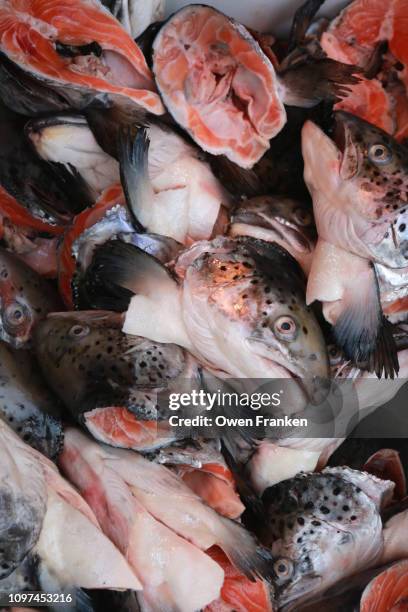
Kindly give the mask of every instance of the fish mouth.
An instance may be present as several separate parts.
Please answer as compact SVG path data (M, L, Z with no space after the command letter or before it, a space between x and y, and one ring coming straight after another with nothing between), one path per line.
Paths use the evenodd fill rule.
M88 126L86 119L81 115L74 115L68 112L66 113L61 113L55 116L45 117L46 118L33 119L27 122L25 126L25 131L27 135L38 133L47 128L63 125L82 126Z
M264 360L268 362L273 362L274 366L280 369L283 373L278 378L285 380L289 380L296 384L297 390L299 392L304 403L309 403L314 406L319 406L326 398L328 396L331 385L330 379L320 376L306 377L301 375L297 369L292 368L277 361L263 357Z
M289 589L285 590L278 594L277 601L279 608L283 612L296 612L299 608L299 606L304 604L313 599L316 594L320 589L320 585L322 581L322 576L311 573L306 576L302 576L299 580L294 582L290 585ZM307 584L300 584L306 579Z
M67 112L66 114L62 113L55 116L33 119L27 122L24 128L25 135L35 148L39 146L44 136L44 131L53 128L57 128L61 126L67 127L71 126L76 127L88 127L85 117Z
M233 236L245 235L267 239L270 241L279 240L282 244L287 244L295 250L304 253L312 253L314 246L313 240L308 238L299 228L296 224L285 218L277 215L273 217L260 212L243 211L239 211L232 216L230 230L230 234Z

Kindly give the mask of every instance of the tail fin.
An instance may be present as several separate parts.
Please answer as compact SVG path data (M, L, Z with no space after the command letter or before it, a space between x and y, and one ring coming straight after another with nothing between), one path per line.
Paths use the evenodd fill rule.
M324 2L326 0L306 0L296 11L293 18L291 30L289 38L288 49L289 53L303 42L306 33L314 17Z
M375 372L379 378L384 373L385 378L392 378L399 372L398 355L392 326L385 317L382 312L378 283L374 267L371 265L371 271L367 278L366 286L359 286L358 291L348 292L347 297L347 305L334 326L334 335L336 342L344 351L347 358L357 363L367 363L370 370Z
M148 172L148 154L150 142L148 137L146 128L138 128L135 137L133 136L134 130L128 127L123 129L120 135L118 148L119 152L120 174L128 208L132 218L135 229L141 233L144 229L139 220L140 216L149 211L153 196L153 191Z
M288 105L309 108L323 101L340 99L350 91L349 86L360 82L358 74L362 73L362 69L353 65L344 64L329 58L316 58L308 57L289 67L278 75L284 87L284 103Z
M217 544L225 553L233 564L248 578L253 581L258 578L265 579L270 579L273 575L273 564L274 558L269 550L258 543L255 537L238 523L230 519L219 516L220 524L220 536Z
M95 251L93 259L80 283L79 290L81 298L81 308L86 304L90 308L106 309L123 312L128 308L130 300L135 294L145 295L154 290L156 284L161 285L165 284L174 285L174 281L165 267L156 259L134 245L117 240L112 240L98 247Z

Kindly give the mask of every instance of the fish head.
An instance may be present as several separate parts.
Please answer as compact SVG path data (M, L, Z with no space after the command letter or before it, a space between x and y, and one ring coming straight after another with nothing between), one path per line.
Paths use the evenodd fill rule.
M303 202L284 197L260 196L243 201L237 205L231 217L230 235L234 236L245 235L269 241L275 241L293 254L312 253L317 237L314 223L313 212L310 206Z
M341 579L374 564L382 550L382 528L378 501L375 497L377 487L381 489L390 484L365 474L344 468L327 468L321 473L301 473L266 490L263 495L268 522L262 540L264 544L270 546L274 560L274 575L272 581L279 609L296 610L299 605L313 597Z
M246 376L270 378L294 378L314 404L328 380L328 361L325 343L319 325L311 308L306 306L304 276L299 266L289 253L276 244L250 238L241 238L236 240L222 239L213 242L193 263L187 271L184 290L188 287L198 297L202 295L211 309L210 317L223 317L219 324L228 334L234 330L234 343L240 340L246 351L239 356L250 361L244 364ZM237 359L237 354L228 356L233 360Z
M337 110L334 114L334 126L330 137L311 121L306 122L302 135L302 147L305 164L305 180L312 195L318 234L327 241L362 256L373 256L381 262L382 242L388 238L394 222L404 214L408 204L408 150L383 130L347 112Z
M81 402L90 401L89 393L103 383L103 376L108 376L107 371L124 349L121 339L120 323L121 319L119 315L97 311L92 312L64 313L53 313L37 325L34 335L34 345L40 365L51 386L72 411L81 410L80 406ZM101 361L101 367L97 366Z
M17 255L0 248L0 338L16 348L29 345L35 324L50 311L59 308L60 303L57 295L50 285L28 266L18 259Z
M79 311L70 313L52 313L38 325L35 331L34 343L39 362L46 378L50 385L75 416L81 420L81 416L91 410L107 407L127 408L134 412L143 412L142 399L146 410L154 410L157 404L149 397L140 398L139 390L158 391L166 387L168 381L176 377L184 371L185 359L184 351L175 345L161 345L141 337L125 335L122 331L123 315L104 311Z
M367 198L368 202L366 207L361 206L361 213L370 218L376 219L383 215L390 214L386 211L397 210L403 202L408 202L408 151L388 134L379 128L345 111L336 111L333 138L341 153L340 175L343 179L352 181L357 192L372 194L372 198ZM373 203L369 204L370 200L378 201L380 207L374 207Z

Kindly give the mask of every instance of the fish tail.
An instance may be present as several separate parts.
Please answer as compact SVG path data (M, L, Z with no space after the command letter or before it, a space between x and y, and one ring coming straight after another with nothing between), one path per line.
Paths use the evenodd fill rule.
M379 330L376 349L370 357L368 363L369 371L374 371L379 379L381 377L393 379L395 375L398 375L399 370L398 351L395 339L393 333L393 327L383 314Z
M334 334L336 342L344 350L346 357L357 363L362 362L367 364L370 371L374 371L379 378L383 373L386 378L392 378L398 373L399 369L397 349L391 325L382 313L378 284L374 266L370 265L364 284L362 278L357 290L348 292L345 308L334 325Z
M307 31L313 19L325 0L306 0L296 11L293 18L291 30L289 38L288 51L289 52L296 48L304 39Z
M248 531L238 523L225 517L220 517L220 531L217 544L222 549L233 564L237 568L248 578L254 582L258 578L269 579L273 576L273 557L270 551L266 548L259 544L255 537Z
M127 205L133 221L136 230L140 232L144 231L144 227L139 220L140 215L145 211L150 209L153 196L153 189L150 180L148 170L148 154L150 142L146 128L142 127L138 128L135 137L133 127L122 128L119 137L119 143L118 147L119 153L120 174Z
M350 92L350 87L361 81L359 76L363 71L360 67L343 63L326 57L307 58L289 67L279 74L284 90L284 101L286 105L308 108L315 106L323 101L335 101L340 99Z
M131 298L136 294L145 295L148 286L156 285L161 287L165 284L174 285L175 282L165 267L156 259L134 245L116 240L112 240L98 247L95 251L93 259L78 286L80 308L96 308L113 310L119 312L127 311Z
M228 185L228 190L235 196L239 198L244 197L251 198L263 193L265 188L256 172L252 169L248 169L242 168L237 164L230 160L225 156L208 155L207 159L215 175L223 184Z
M233 475L237 490L245 506L246 510L245 515L247 520L246 525L248 520L259 528L265 523L265 516L264 507L262 501L253 488L249 480L244 467L240 465L235 456L236 445L232 441L226 437L222 437L221 442L222 452L228 467L231 471Z

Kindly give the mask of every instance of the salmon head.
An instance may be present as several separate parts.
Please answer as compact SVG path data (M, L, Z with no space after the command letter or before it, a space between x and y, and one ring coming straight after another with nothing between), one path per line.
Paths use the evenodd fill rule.
M41 322L36 330L34 343L38 359L46 379L51 387L61 399L77 421L85 425L94 436L107 443L130 448L152 447L156 432L156 422L159 418L159 409L157 403L157 393L167 388L178 376L189 376L189 362L184 350L174 345L161 345L141 337L128 336L121 331L122 315L98 311L84 311L72 313L54 313ZM156 444L164 443L163 438Z
M290 198L270 196L260 196L243 201L237 205L231 216L230 231L230 236L250 236L270 242L276 242L288 251L298 262L304 270L308 272L311 256L314 250L317 236L314 223L313 212L305 202L297 201Z
M305 165L305 180L312 195L317 228L320 237L344 249L391 267L405 267L408 255L408 245L405 232L408 203L408 150L382 130L351 114L337 110L332 138L328 136L316 125L309 121L304 125L302 137L302 148Z
M20 348L30 343L34 326L49 312L60 308L60 301L57 293L49 283L27 265L18 259L16 255L0 248L0 338L16 348Z
M323 380L328 379L328 364L326 348L321 330L313 312L305 303L304 277L297 263L288 253L275 243L245 237L235 240L219 238L204 246L202 251L185 270L183 285L184 318L190 338L206 354L206 358L234 376L254 378L294 378L304 387L310 399L315 400ZM214 338L212 346L207 345L209 332Z
M373 566L381 553L383 545L381 520L379 512L384 500L392 497L393 483L381 480L364 472L360 472L346 468L327 468L320 473L303 473L267 489L263 495L267 518L267 527L264 534L263 543L271 546L274 557L274 584L276 601L286 610L297 610L298 606L339 580L358 571Z

